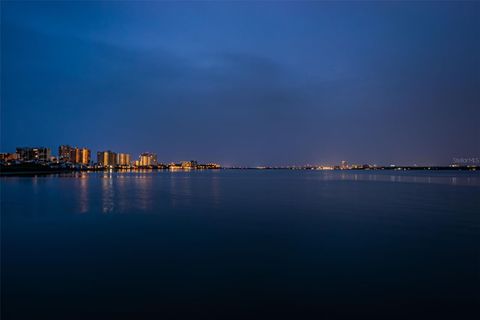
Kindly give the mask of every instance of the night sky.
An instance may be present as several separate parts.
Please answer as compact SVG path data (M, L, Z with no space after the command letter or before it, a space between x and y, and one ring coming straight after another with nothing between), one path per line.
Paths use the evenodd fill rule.
M159 161L188 160L213 161L228 165L338 164L342 159L354 163L387 164L449 164L454 157L480 157L480 2L370 2L366 3L330 2L209 2L205 3L113 2L1 2L1 152L13 151L16 146L45 145L56 154L59 143L89 147L94 152L105 149L131 153L135 159L143 151L157 152Z

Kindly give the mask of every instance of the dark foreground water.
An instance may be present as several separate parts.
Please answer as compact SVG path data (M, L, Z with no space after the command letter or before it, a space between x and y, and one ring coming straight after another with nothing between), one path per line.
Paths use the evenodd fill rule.
M61 176L1 177L1 286L3 319L168 319L172 318L205 319L478 319L480 302L480 174L471 172L398 172L238 171L226 170L193 172L98 173Z

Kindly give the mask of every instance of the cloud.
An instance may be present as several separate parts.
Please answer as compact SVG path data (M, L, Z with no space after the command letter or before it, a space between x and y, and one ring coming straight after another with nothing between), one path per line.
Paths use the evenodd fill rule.
M401 159L449 159L452 152L469 154L478 146L478 72L478 42L473 43L472 21L458 18L451 23L443 19L445 12L424 11L419 20L411 22L410 31L420 27L419 35L405 32L403 16L396 11L393 21L370 12L352 18L359 29L344 28L338 35L338 22L326 20L319 27L314 20L307 23L308 30L295 23L307 17L302 13L279 15L293 23L288 26L272 12L270 30L259 33L248 25L225 24L226 31L192 12L184 17L192 25L176 23L177 10L159 24L153 14L147 24L143 18L147 5L138 10L136 19L118 12L106 22L102 9L91 17L89 10L79 12L67 5L61 10L39 14L39 8L29 7L28 19L23 16L22 7L2 21L2 147L10 151L18 144L46 144L54 147L61 142L89 146L94 150L107 148L135 153L151 149L170 160L195 158L248 164L329 161L355 159L361 162ZM73 15L73 23L62 14L64 10ZM281 37L272 37L277 27L283 32ZM253 21L255 26L264 26L265 20ZM81 22L90 18L86 28ZM438 21L446 22L437 29ZM54 28L65 27L61 32Z

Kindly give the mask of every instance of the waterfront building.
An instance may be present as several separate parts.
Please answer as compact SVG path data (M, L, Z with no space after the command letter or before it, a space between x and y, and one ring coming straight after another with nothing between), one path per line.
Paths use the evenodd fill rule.
M221 165L216 163L209 163L205 166L209 169L221 169Z
M334 170L334 167L332 166L319 166L315 169L320 170Z
M58 158L60 162L74 162L72 161L71 160L71 156L74 149L70 146L68 145L60 145L58 149Z
M97 152L97 162L99 166L110 167L114 167L117 163L117 154L109 150L107 151L101 151Z
M82 148L74 147L67 145L60 145L58 151L58 157L60 162L64 162L77 163L86 165L90 164L91 157L91 153L90 149L86 148Z
M219 164L213 163L209 163L205 164L197 164L196 167L198 169L221 169L221 166Z
M139 158L138 166L143 167L152 166L156 166L157 164L157 155L153 153L142 153Z
M79 163L81 161L81 157L80 150L78 147L75 147L73 150L71 157L73 163Z
M177 164L172 162L173 163L168 164L168 168L171 170L178 170L182 169L182 165L181 164Z
M33 161L48 162L50 159L51 154L51 150L49 148L43 147L19 147L15 149L18 156L19 160L24 161Z
M0 161L5 162L7 162L19 160L19 154L15 153L0 153Z
M182 169L192 169L192 166L190 161L182 161L181 164Z
M122 153L118 153L117 158L117 164L120 166L130 166L131 162L131 158L130 154Z
M194 160L190 160L192 161L182 161L181 163L181 167L184 169L196 169L198 166L198 162Z
M91 160L91 153L90 149L86 148L80 148L82 149L78 149L79 157L79 161L77 162L85 165L89 165Z

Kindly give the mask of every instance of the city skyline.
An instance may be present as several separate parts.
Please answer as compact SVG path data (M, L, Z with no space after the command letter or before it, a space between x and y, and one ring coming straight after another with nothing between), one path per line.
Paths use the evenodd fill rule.
M328 161L320 159L308 162L303 162L299 160L288 162L270 162L253 161L249 163L243 163L234 160L225 164L208 156L206 159L194 156L179 158L175 158L168 155L162 154L162 161L157 161L160 163L174 163L188 159L198 159L204 162L215 161L221 163L227 167L259 167L263 166L278 167L300 166L319 165L325 165L329 166L338 165L345 161L352 164L361 165L367 164L369 165L388 166L392 165L405 166L446 166L454 164L477 165L480 163L480 157L474 154L465 156L455 155L448 161L441 162L428 162L416 161L410 162L394 161L387 162L377 161L364 162L353 159L344 160L348 158L339 158L339 161ZM89 150L88 160L98 156L99 152L113 152L116 156L120 156L124 159L128 157L130 163L135 161L134 155L138 155L138 158L142 158L142 154L152 154L156 155L159 153L150 150L136 153L126 152L125 148L120 151L113 150L113 148L106 148L100 149L96 152L92 152L93 148L85 147L80 147L75 146L74 149L81 149L76 151ZM74 145L60 145L56 147L51 147L37 144L32 146L23 145L20 147L16 147L12 150L1 150L0 154L14 154L18 148L47 148L50 150L56 150L62 146L67 146L71 147ZM89 162L85 160L81 161L77 160L73 162L84 163ZM58 151L56 158L61 159L61 155ZM81 152L77 157L84 157ZM126 160L117 160L118 162L122 163ZM92 160L91 162L97 163Z
M1 152L8 152L20 145L42 145L55 150L59 142L89 147L93 150L120 150L131 155L153 150L167 162L182 159L214 160L229 166L298 165L309 163L339 163L345 159L361 163L391 164L448 165L455 158L479 158L480 81L479 2L428 2L342 3L326 2L236 3L72 2L66 3L2 2L1 113Z
M197 166L198 160L182 160L166 161L158 160L158 155L154 152L141 152L135 161L131 153L113 151L109 149L96 151L96 157L97 161L93 161L92 150L87 147L81 147L63 144L58 146L58 152L56 155L51 153L51 148L42 146L16 147L14 152L0 152L0 163L4 162L9 162L13 163L17 161L22 162L26 160L38 160L42 162L65 163L77 164L90 166L95 165L110 167L108 166L142 167L172 165L176 166L180 164L182 167ZM466 167L477 168L480 163L480 157L456 157L447 165L432 164L402 163L379 164L375 162L371 163L363 163L356 161L351 162L344 160L338 163L330 163L319 161L311 163L293 164L272 164L264 163L260 165L253 166L243 165L223 165L223 167L230 168L278 168L313 167L329 169L338 168L351 168L355 169L364 168L397 167L407 167L411 168L418 167L451 167L455 168L460 167ZM210 160L207 163L221 166Z

